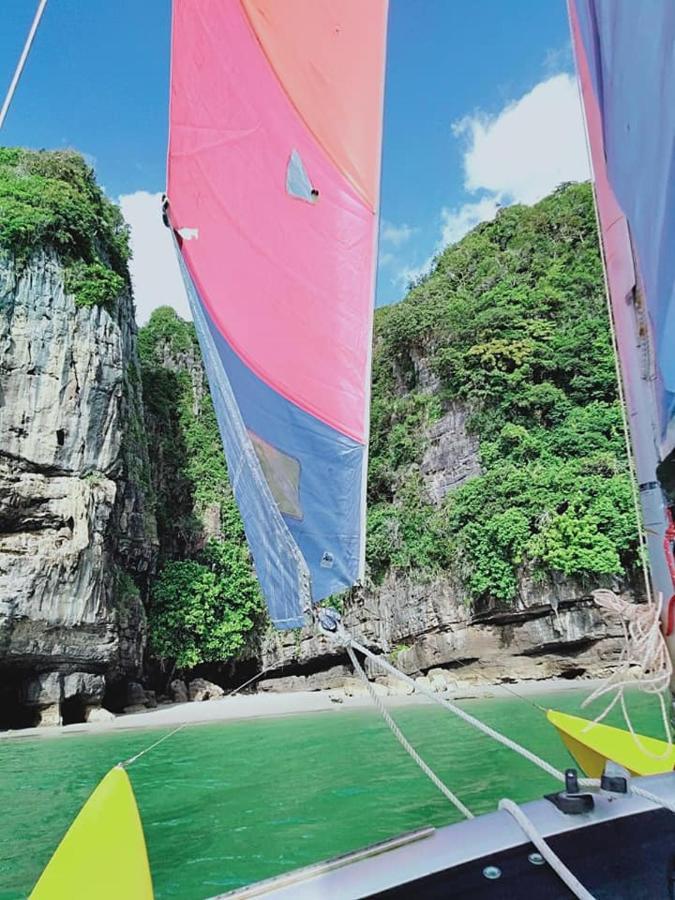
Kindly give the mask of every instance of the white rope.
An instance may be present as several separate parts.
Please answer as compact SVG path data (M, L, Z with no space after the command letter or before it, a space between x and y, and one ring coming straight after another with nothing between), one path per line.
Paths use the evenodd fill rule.
M26 62L36 33L46 5L47 0L40 0L23 49L10 84L2 107L0 110L0 130L3 125Z
M352 647L356 649L384 670L411 685L416 691L425 695L434 702L450 711L468 724L520 755L542 769L559 782L565 783L565 777L563 773L538 756L474 717L450 701L427 689L397 669L382 657L375 654L354 640L344 628L340 627L337 634L348 650ZM598 784L597 779L589 781L593 786ZM580 784L587 786L585 779L580 779Z
M629 781L628 790L632 795L642 798L675 814L675 803L666 800L642 787L633 784Z
M660 604L649 601L645 604L630 603L609 590L602 589L592 592L595 604L620 617L624 641L619 663L612 675L583 702L582 708L609 694L613 696L603 711L588 725L587 730L603 720L616 705L620 704L626 724L639 751L653 759L665 759L671 754L673 743L665 695L669 687L673 671L673 664L661 628L661 613ZM626 704L625 689L636 685L645 693L658 696L667 745L663 753L655 754L646 748L635 731Z
M509 799L502 799L499 803L499 809L509 813L514 819L551 868L579 900L594 900L593 896L567 867L549 845L534 824L518 805Z
M405 737L391 716L373 687L356 656L351 646L347 646L346 648L355 670L364 682L371 697L390 729L403 748L438 789L456 808L462 815L469 819L474 818L473 814L462 802L441 780L425 762Z
M348 653L353 647L389 673L413 686L415 690L423 694L436 703L450 711L468 724L520 755L561 783L565 784L565 777L562 772L537 755L474 717L446 699L442 698L419 684L382 658L359 643L340 625L335 636L346 648ZM675 804L629 781L627 785L627 792L675 813ZM600 787L600 779L592 778L578 778L579 787L596 788Z
M133 756L117 764L121 767L127 768L143 756L180 731L195 722L184 722L183 723L156 741ZM233 696L258 679L269 670L265 668L242 684L225 695L223 699Z
M433 772L406 739L389 714L354 653L355 649L394 676L408 683L435 702L451 711L464 721L525 758L561 782L565 782L564 774L530 751L486 725L449 701L439 697L354 640L341 624L335 636L345 647L356 671L365 684L373 701L392 731L406 751L437 787L468 819L474 816ZM594 900L593 895L585 888L551 848L535 826L519 806L509 799L502 799L498 807L511 815L553 870L579 900ZM641 787L628 782L627 789L629 793L675 813L675 804L668 801ZM599 779L582 778L577 780L581 787L600 787Z

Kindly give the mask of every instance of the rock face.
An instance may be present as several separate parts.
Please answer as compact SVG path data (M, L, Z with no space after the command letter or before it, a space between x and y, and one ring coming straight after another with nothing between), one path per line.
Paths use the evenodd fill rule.
M469 432L466 426L468 415L467 410L459 404L454 404L445 414L427 430L425 451L421 462L420 469L430 501L438 505L449 491L456 488L472 477L480 473L479 446L477 437Z
M132 299L128 290L123 291L111 311L98 306L80 308L64 290L64 271L55 255L40 254L19 272L7 256L0 256L0 666L18 684L22 673L48 672L68 686L73 672L114 678L140 669L144 642L144 615L138 588L153 565L156 529L145 499L148 463L142 420L142 404Z
M185 682L179 679L175 679L170 684L170 691L173 702L178 703L184 703L189 701L188 691Z
M390 577L378 588L365 591L351 600L344 614L344 624L360 641L375 651L384 652L405 674L429 676L429 688L441 676L439 670L450 672L450 681L473 682L558 677L599 676L608 673L617 661L621 646L621 631L618 623L605 617L582 587L570 582L539 587L532 595L524 595L517 609L473 614L460 588L447 577L428 583ZM292 631L269 634L262 649L262 664L288 686L289 678L303 679L296 689L312 690L321 687L326 668L331 671L342 658L342 652L312 630L303 629L299 639ZM376 666L366 667L372 676L383 674ZM264 689L273 690L273 678L268 678Z

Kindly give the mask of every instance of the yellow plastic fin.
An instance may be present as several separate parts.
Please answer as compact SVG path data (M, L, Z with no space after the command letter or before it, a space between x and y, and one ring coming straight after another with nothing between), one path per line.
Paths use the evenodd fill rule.
M118 766L107 773L86 802L66 833L30 895L30 900L140 900L153 900L153 890L143 830L132 788L126 771Z
M647 750L648 754L643 752L629 731L590 721L583 718L555 711L550 709L547 713L547 718L556 728L560 736L571 754L588 777L598 778L602 775L606 761L610 760L620 765L634 775L642 776L671 772L675 767L675 747L669 747L667 742L642 735L637 735L641 745Z

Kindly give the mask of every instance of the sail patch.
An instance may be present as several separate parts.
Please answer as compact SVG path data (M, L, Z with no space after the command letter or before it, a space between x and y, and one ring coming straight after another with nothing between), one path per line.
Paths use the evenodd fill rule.
M293 149L288 162L286 174L286 190L289 195L313 204L318 199L319 193L312 185L303 163L301 156L297 150Z
M300 464L298 460L278 449L249 430L248 433L261 466L264 475L273 497L282 513L297 519L302 519L303 515L300 500Z

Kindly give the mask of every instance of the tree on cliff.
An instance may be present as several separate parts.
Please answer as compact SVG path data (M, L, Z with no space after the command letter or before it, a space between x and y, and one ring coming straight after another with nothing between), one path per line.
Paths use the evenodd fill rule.
M73 294L78 306L111 305L129 281L127 266L129 256L128 231L118 207L110 202L96 182L94 172L81 155L73 151L34 151L21 148L0 147L0 249L10 252L19 267L26 264L33 253L54 250L64 264L66 289Z

